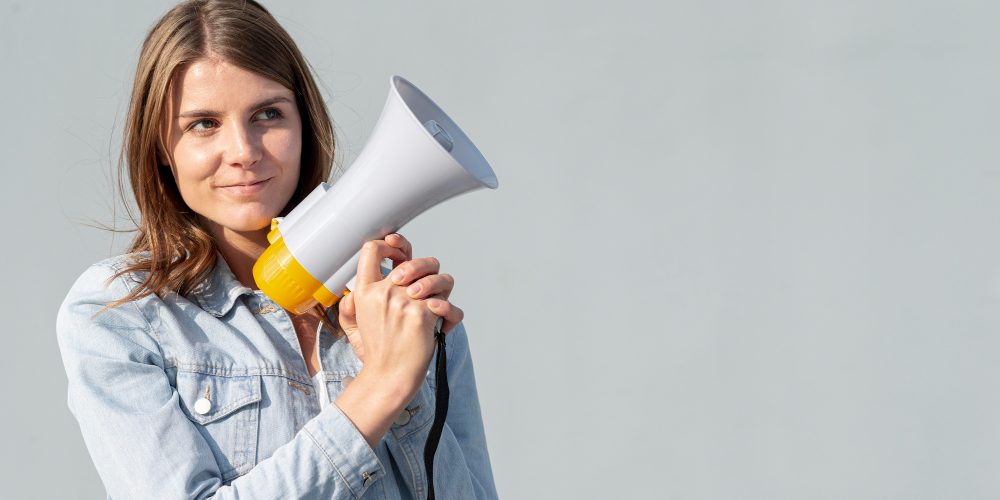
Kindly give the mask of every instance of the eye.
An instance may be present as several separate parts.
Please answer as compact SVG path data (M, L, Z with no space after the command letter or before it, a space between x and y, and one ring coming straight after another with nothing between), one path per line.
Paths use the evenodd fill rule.
M274 120L282 117L282 113L276 108L267 108L262 110L255 115L255 120Z
M200 131L204 131L213 128L217 125L214 120L206 119L202 119L191 123L188 128L189 130Z

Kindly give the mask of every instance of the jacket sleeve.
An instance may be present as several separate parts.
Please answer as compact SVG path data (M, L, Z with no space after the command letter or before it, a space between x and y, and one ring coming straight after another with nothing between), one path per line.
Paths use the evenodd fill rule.
M129 292L124 277L106 285L114 270L106 265L94 265L79 278L61 306L57 319L57 337L68 378L68 405L77 420L94 464L111 498L222 498L324 498L345 499L360 498L372 484L385 476L382 464L349 419L334 405L330 405L270 457L256 464L249 472L226 485L207 441L180 408L179 396L167 377L166 364L154 330L134 301L97 314L108 303Z
M463 324L459 323L446 337L447 368L450 396L447 417L435 457L434 479L436 497L444 499L493 499L497 497L486 441L467 334ZM423 449L433 420L435 383L425 383L411 404L413 417L421 422L403 427L393 426L386 436L387 444L395 457L403 456L411 473L403 476L419 499L426 497L426 481L423 459Z

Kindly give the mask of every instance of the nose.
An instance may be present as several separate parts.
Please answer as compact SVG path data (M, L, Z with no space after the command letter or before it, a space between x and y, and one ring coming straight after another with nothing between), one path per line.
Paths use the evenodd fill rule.
M225 147L223 161L228 165L243 168L248 168L254 165L262 157L262 148L260 142L261 138L256 136L246 125L231 123L225 138Z

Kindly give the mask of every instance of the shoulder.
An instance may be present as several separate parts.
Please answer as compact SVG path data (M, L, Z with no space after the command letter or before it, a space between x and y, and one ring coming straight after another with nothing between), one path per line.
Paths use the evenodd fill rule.
M150 297L128 302L112 307L107 306L127 295L141 281L141 277L131 273L120 273L138 254L125 254L100 261L86 268L73 284L59 308L56 320L57 341L67 370L76 369L96 359L141 360L156 364L161 362L159 343L146 313L144 303L157 299Z
M107 308L108 305L128 295L142 280L143 276L136 273L124 273L120 272L142 254L125 254L105 259L91 265L82 272L70 288L59 309L57 317L57 329L61 334L65 331L78 329L84 324L105 324L109 326L127 327L144 327L148 325L136 304L126 303L114 308Z
M143 252L141 253L130 253L109 257L90 265L81 275L74 286L81 284L85 284L86 279L91 279L99 277L103 275L107 275L106 280L144 257L148 257L148 253ZM122 284L127 286L127 282L141 281L143 275L136 273L129 273L126 275L122 275L121 278L125 278Z

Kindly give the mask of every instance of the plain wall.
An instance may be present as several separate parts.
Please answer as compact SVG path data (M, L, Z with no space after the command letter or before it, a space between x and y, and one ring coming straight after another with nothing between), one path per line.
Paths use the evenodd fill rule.
M500 190L470 194L440 205L403 229L420 255L436 255L458 282L452 298L466 313L495 477L502 498L837 499L1000 498L1000 229L1000 148L999 4L973 1L565 1L266 2L302 48L323 84L338 131L340 164L347 166L359 151L380 112L392 73L404 75L433 97L473 138L499 174ZM0 197L5 218L2 375L0 470L6 498L100 498L105 494L65 400L66 381L55 339L55 312L71 283L89 264L123 250L129 237L87 227L87 221L130 227L114 198L114 170L131 79L142 38L169 2L36 2L0 0L0 81L3 178Z

